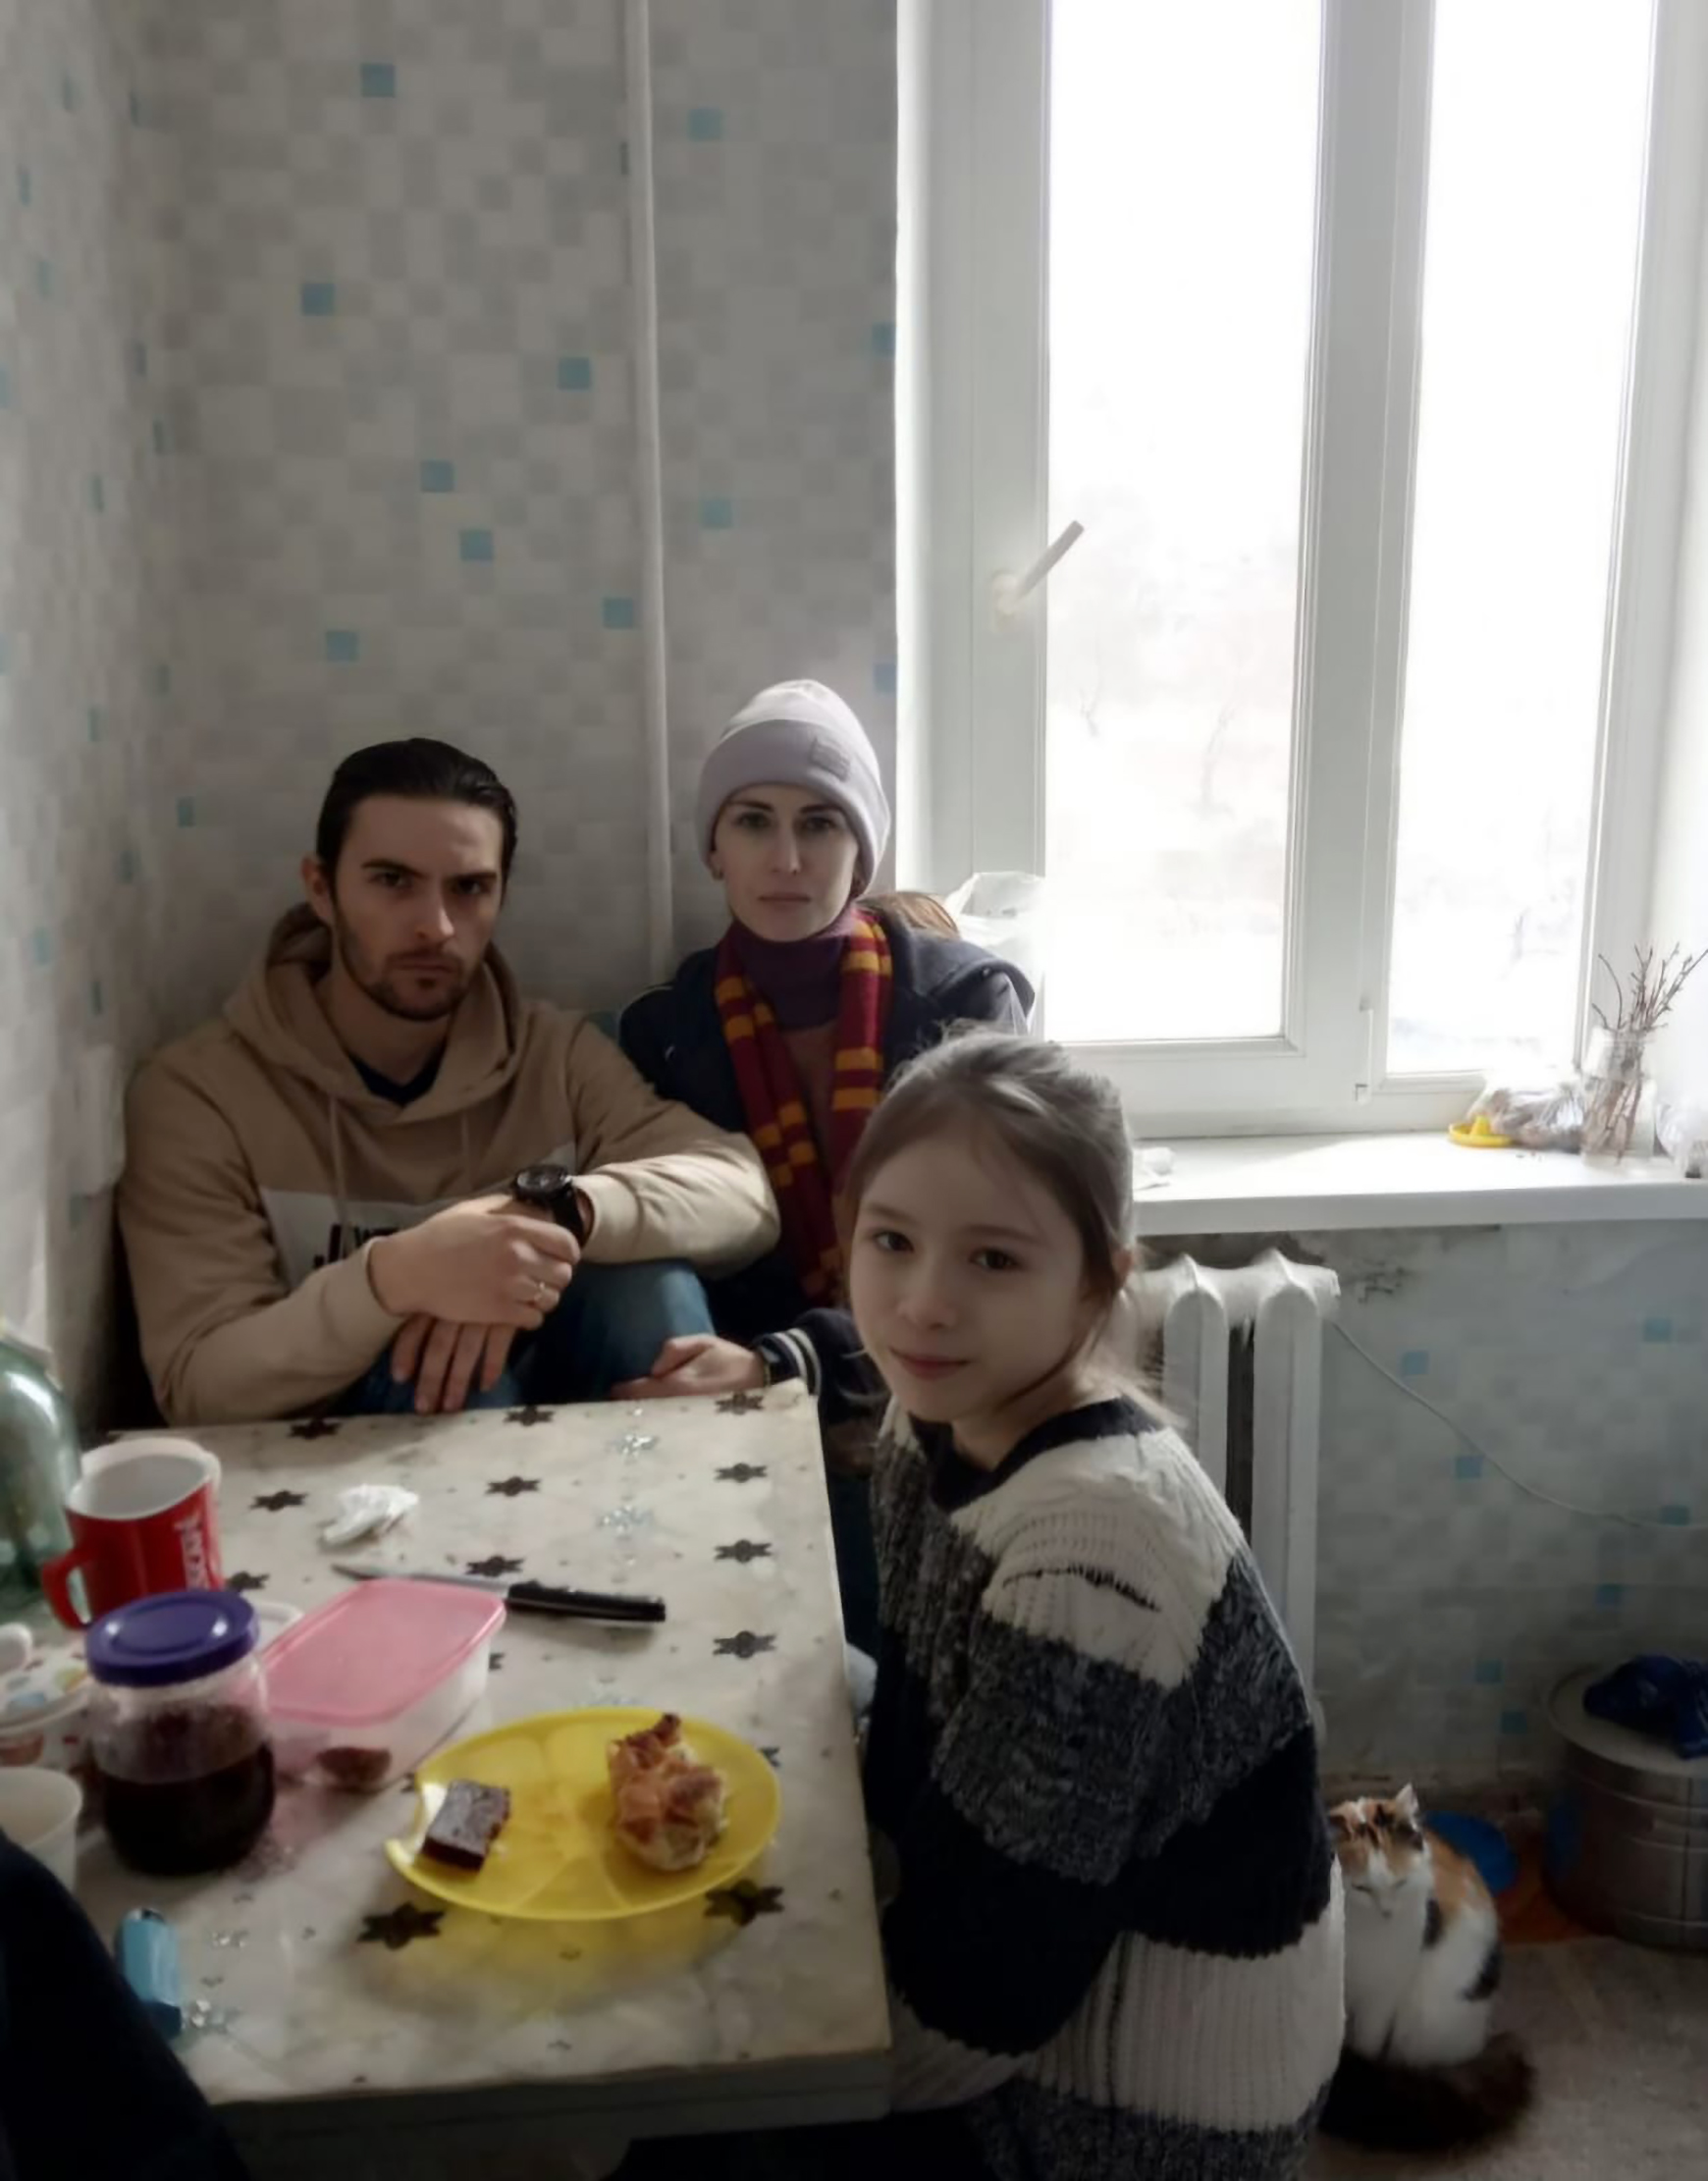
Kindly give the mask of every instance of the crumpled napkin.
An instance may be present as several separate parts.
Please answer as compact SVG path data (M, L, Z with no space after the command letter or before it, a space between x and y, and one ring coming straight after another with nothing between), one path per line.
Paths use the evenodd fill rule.
M345 1547L361 1539L380 1536L397 1524L418 1504L420 1495L397 1485L366 1484L349 1487L339 1495L335 1516L321 1528L321 1542L329 1548Z

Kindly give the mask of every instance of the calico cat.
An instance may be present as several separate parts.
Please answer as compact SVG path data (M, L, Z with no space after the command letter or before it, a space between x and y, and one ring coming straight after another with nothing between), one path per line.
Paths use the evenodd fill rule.
M1444 2150L1488 2136L1516 2122L1527 2107L1533 2084L1530 2062L1511 2035L1491 2035L1491 2014L1501 1969L1499 1923L1494 1902L1474 1866L1423 1825L1415 1792L1408 1785L1394 1800L1361 1799L1344 1803L1329 1814L1346 1894L1346 2045L1322 2119L1324 2131L1374 2147Z

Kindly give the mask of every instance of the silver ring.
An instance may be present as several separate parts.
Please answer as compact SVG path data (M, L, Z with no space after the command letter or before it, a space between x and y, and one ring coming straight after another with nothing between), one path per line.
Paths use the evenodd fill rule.
M547 1305L551 1293L549 1285L542 1280L535 1283L535 1300L536 1307L544 1310Z

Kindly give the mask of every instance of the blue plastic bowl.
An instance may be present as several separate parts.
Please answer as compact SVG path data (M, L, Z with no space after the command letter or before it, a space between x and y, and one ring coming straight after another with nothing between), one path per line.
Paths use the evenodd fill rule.
M1504 1892L1516 1883L1519 1873L1518 1859L1500 1830L1493 1823L1470 1815L1449 1812L1432 1812L1426 1821L1429 1829L1472 1863L1493 1895Z

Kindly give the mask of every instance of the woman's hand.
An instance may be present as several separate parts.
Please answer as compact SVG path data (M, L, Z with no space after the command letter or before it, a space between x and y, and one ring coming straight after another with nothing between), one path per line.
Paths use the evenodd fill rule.
M756 1391L765 1385L764 1365L756 1352L713 1334L670 1337L662 1347L649 1376L613 1387L613 1397L621 1400L720 1396L740 1391Z

